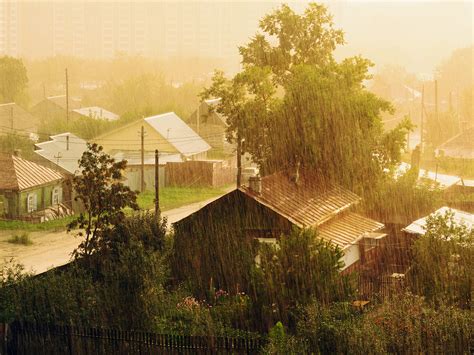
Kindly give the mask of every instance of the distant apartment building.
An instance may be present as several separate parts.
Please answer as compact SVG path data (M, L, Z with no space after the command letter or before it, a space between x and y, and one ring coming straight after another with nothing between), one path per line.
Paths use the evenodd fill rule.
M82 57L109 58L121 53L168 57L187 56L224 58L238 55L237 46L246 43L255 32L258 24L258 19L272 8L271 4L263 2L135 2L112 1L108 2L56 1L41 2L33 1L1 0L0 5L0 53L16 56L33 57L44 57L56 55L69 55Z
M2 0L0 3L0 56L6 55L17 56L18 54L18 37L19 33L18 8L18 0Z

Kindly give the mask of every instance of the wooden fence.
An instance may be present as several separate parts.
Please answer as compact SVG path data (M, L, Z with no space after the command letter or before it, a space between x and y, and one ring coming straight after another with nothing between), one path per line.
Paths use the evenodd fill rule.
M124 331L113 329L92 328L16 322L7 327L4 350L8 354L132 354L258 354L264 345L266 340L259 338L198 336L163 334L138 331Z

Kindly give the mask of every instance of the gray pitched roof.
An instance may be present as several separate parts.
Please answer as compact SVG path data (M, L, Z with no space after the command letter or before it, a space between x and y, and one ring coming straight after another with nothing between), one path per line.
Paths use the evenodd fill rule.
M82 156L83 152L87 149L87 145L86 141L71 133L64 133L52 136L51 139L52 140L36 144L36 153L62 168L70 173L74 174L78 169L78 161Z
M207 143L193 130L173 112L168 113L162 114L146 118L145 121L161 135L183 155L188 156L208 151L212 147Z

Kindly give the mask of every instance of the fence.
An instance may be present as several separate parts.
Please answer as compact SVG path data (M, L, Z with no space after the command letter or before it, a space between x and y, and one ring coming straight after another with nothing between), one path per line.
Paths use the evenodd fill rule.
M207 354L211 353L226 354L258 354L266 342L260 338L198 336L163 334L138 331L124 331L113 329L89 328L85 327L67 326L14 322L6 330L6 354L131 354Z

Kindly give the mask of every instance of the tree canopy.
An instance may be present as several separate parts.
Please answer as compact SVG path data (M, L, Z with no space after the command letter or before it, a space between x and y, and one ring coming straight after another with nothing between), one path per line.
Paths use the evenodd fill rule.
M68 225L69 230L77 227L84 231L79 232L79 236L86 236L75 252L75 256L88 256L108 246L111 232L114 226L119 224L125 217L124 207L129 207L138 211L138 205L136 201L136 193L122 183L123 174L122 173L126 166L126 161L116 161L103 151L102 147L95 144L88 144L88 150L84 152L79 162L79 167L82 175L76 175L73 179L73 184L76 194L76 200L80 201L83 205L85 212Z
M5 56L0 58L0 103L21 102L26 100L26 96L25 91L27 87L28 81L27 71L21 59L13 58L14 57Z
M332 17L325 6L311 3L301 16L285 5L261 19L260 32L245 46L239 47L242 58L243 70L230 80L221 72L216 72L211 85L201 94L203 98L218 97L222 98L216 110L227 117L229 128L229 139L243 139L243 153L249 152L265 173L299 165L321 170L326 176L352 188L358 188L368 184L398 163L407 132L412 128L409 121L405 120L391 132L384 132L381 119L381 112L394 112L391 104L366 90L364 82L370 78L368 71L373 64L368 60L359 56L347 58L338 63L333 56L336 47L344 43L343 31L334 28Z

